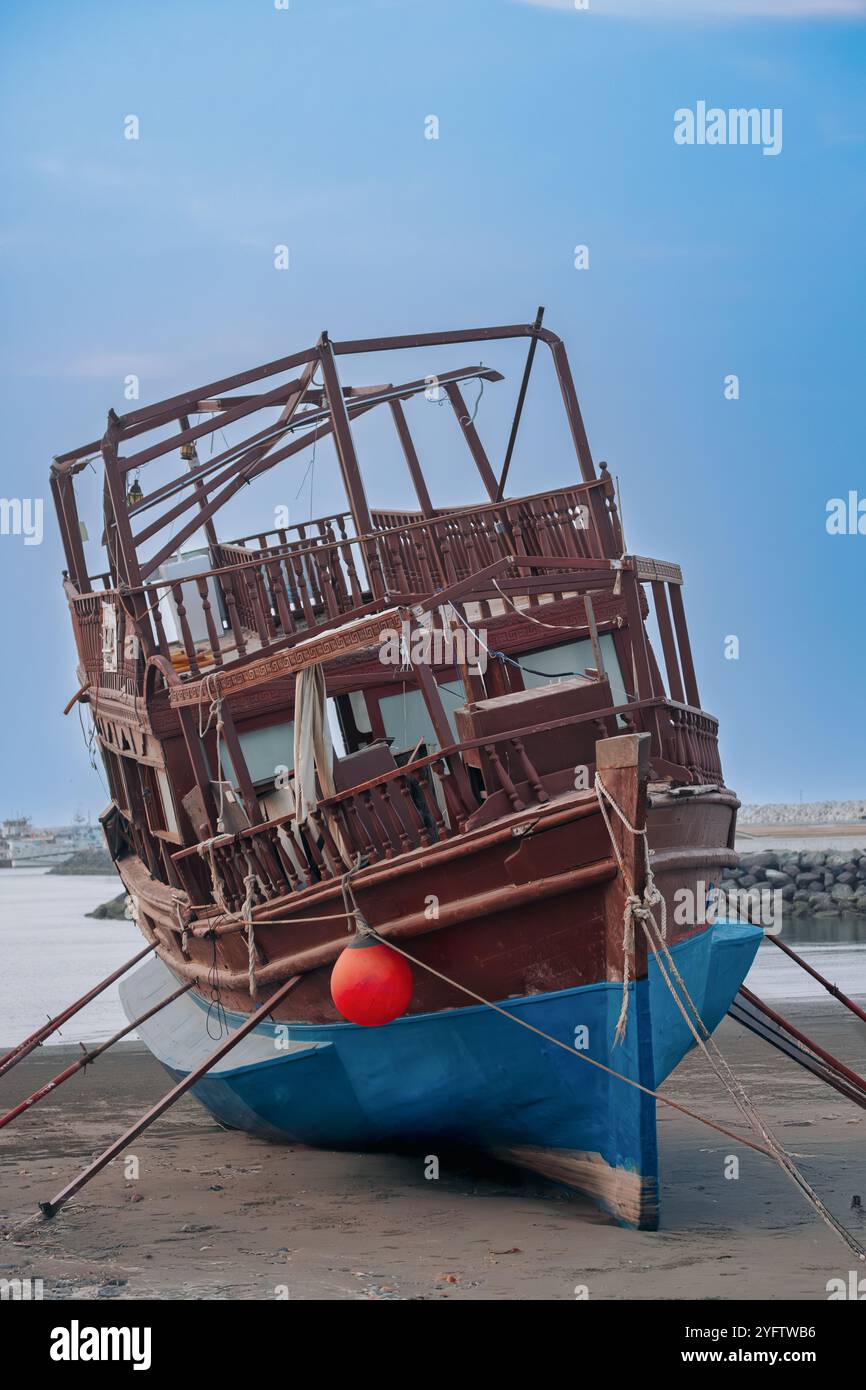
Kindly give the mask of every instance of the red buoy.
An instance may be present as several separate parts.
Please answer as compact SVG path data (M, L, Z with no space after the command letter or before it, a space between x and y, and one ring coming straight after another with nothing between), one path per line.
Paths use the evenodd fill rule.
M350 1022L370 1027L380 1026L392 1021L404 1013L411 999L413 988L412 970L405 958L387 946L365 934L357 937L339 956L333 968L330 985L333 1002L344 1018Z

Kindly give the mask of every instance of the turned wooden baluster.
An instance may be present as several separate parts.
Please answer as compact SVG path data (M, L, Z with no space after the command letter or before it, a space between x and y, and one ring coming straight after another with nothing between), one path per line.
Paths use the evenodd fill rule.
M257 571L251 567L247 567L240 571L241 581L245 585L248 606L253 619L253 623L263 646L268 644L269 635L267 622L265 617L264 606L261 600L258 581L261 581Z
M212 656L216 665L220 667L223 663L223 658L209 595L209 580L200 577L197 581L197 586L204 614Z
M364 822L361 818L355 796L350 796L341 803L350 828L349 841L353 848L372 861L375 857L375 852L369 837L369 833Z
M407 815L421 844L426 845L433 843L433 837L428 829L413 797L410 779L402 774L397 780L398 786Z
M308 590L313 607L324 606L324 601L319 582L319 576L316 562L313 558L313 546L312 539L307 537L305 525L299 525L297 529L305 552L302 558L303 571L306 576Z
M373 598L384 597L387 592L387 588L380 558L377 539L373 537L364 537L358 542Z
M287 848L279 832L279 827L274 829L276 849L292 891L298 891L308 885L305 874L299 870L295 862L295 856L301 857L295 838L292 832L292 822L288 821L284 827L284 833L289 847Z
M438 779L444 797L452 832L458 829L467 812L457 791L454 786L454 779L445 759L441 759L430 765L434 774Z
M159 654L169 658L169 644L166 637L160 603L162 596L158 590L154 590L153 605L152 610L157 639L157 647Z
M399 534L388 538L388 552L393 572L393 586L397 593L410 593L412 590L407 578L402 551L402 538Z
M339 612L343 613L353 606L350 600L346 577L342 565L342 553L337 541L332 524L328 523L320 523L320 527L328 554L329 577L333 588Z
M252 849L255 860L261 867L260 878L264 878L264 887L268 896L276 896L284 892L286 886L282 881L281 865L279 859L274 853L269 833L263 832L251 837L247 843Z
M313 554L319 592L322 597L327 616L331 618L337 617L341 611L336 593L330 566L331 557L328 551L323 547L317 547Z
M441 841L448 838L448 832L434 791L424 771L421 770L416 780L416 784L419 788L426 808L435 828L436 838Z
M239 910L243 902L245 894L235 861L228 848L224 846L214 846L213 851L217 872L223 883L225 892L226 904L233 911Z
M311 594L311 581L308 560L303 556L292 554L292 563L301 600L301 605L305 620L308 626L315 626L315 620L312 598L315 602L315 596Z
M380 785L379 790L382 806L381 820L387 822L392 842L396 841L404 852L414 848L405 825L402 820L393 802L389 783L385 782Z
M509 741L515 749L526 778L535 792L537 800L543 804L550 799L544 788L538 773L527 754L523 741L519 738L513 738Z
M371 844L371 849L377 858L382 857L389 858L393 857L394 849L389 829L381 817L371 789L367 789L359 794L365 813L365 821L369 829L369 837Z
M330 871L318 842L319 836L315 825L311 818L299 826L303 841L321 879L330 878Z
M198 664L195 646L189 625L183 596L182 585L179 583L172 586L172 592L174 597L179 627L185 651L189 659L189 669L191 674L197 677L201 674Z
M267 568L271 589L274 596L277 612L282 630L285 635L290 635L294 633L295 629L283 574L283 562L281 558L269 562Z
M292 617L296 629L296 619L300 617L303 607L298 586L291 549L287 549L281 557L283 574L285 579L290 606L293 610Z
M223 589L230 628L233 635L238 654L242 657L246 654L246 644L243 632L243 624L239 614L238 605L233 576L227 576L228 583L224 581Z
M352 601L353 606L360 606L363 602L363 597L356 567L351 543L348 538L343 518L339 517L338 521L341 539L339 543L346 571L348 575Z
M334 835L329 824L330 811L321 803L316 811L310 813L310 818L317 830L323 842L322 847L323 854L328 865L331 876L338 877L349 867L345 862L340 852Z
M487 753L494 771L514 810L519 811L524 809L524 803L520 797L514 784L506 769L503 761L499 755L496 744L485 745L485 752Z
M447 584L455 584L458 580L458 575L452 555L452 546L449 523L446 521L437 525L433 532L434 547L437 543L444 570Z
M436 567L438 578L434 581L433 570L430 565L428 550L430 537L419 527L414 533L414 543L416 552L418 569L421 579L421 587L424 592L431 593L444 581L444 575L438 565Z
M274 611L275 606L270 588L267 566L255 566L253 572L256 590L261 610L264 618L269 639L273 640L277 635L277 625Z

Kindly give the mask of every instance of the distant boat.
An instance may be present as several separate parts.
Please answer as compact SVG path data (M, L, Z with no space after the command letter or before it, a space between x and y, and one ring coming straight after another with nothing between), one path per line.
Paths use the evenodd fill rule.
M79 654L78 697L89 704L112 798L103 820L108 845L156 958L120 988L132 1019L190 980L194 987L139 1028L171 1075L182 1078L211 1054L215 1001L232 1026L293 981L269 1017L196 1084L194 1094L227 1126L334 1148L474 1146L589 1194L622 1222L651 1229L659 1216L654 1092L691 1046L692 1039L633 911L653 877L667 911L667 950L709 1030L721 1021L753 961L762 932L745 923L712 920L713 886L735 862L736 795L723 784L715 718L701 708L677 565L627 552L612 477L592 459L564 346L539 318L533 324L335 343L327 337L291 356L110 419L104 437L56 458L51 479L68 565L64 584ZM293 526L279 513L255 534L219 541L213 517L249 482L298 455L306 466L332 440L347 506ZM524 495L503 495L536 345L549 348L581 481ZM411 996L402 1015L373 1028L346 1021L331 998L331 970L349 942L371 942L366 925L412 958ZM503 469L495 471L481 436L480 393L503 376L483 364L441 372L442 348L523 339L530 343ZM466 446L469 476L479 475L487 500L434 507L420 460L451 407L452 438ZM372 510L354 438L369 411L382 418L372 454L381 477L390 423L418 505ZM75 476L101 453L105 483L104 557L90 575L74 495ZM372 384L340 385L337 360L387 354ZM526 459L549 475L554 426L548 420ZM394 354L421 354L413 379L393 385ZM457 478L450 445L429 477ZM658 658L646 627L651 602L661 643ZM686 892L696 910L688 922L673 910ZM415 441L409 412L429 412ZM645 826L652 853L649 878L640 837ZM295 496L298 468L287 477L285 496Z
M65 862L79 850L99 847L103 840L100 831L80 818L70 827L63 827L53 830L34 828L30 817L17 816L5 820L0 827L0 868L25 868L48 867Z

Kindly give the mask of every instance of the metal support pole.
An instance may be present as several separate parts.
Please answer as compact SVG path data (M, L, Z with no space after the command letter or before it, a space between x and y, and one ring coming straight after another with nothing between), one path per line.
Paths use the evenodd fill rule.
M108 1040L89 1050L85 1050L75 1061L50 1080L46 1082L24 1100L0 1117L0 1129L4 1128L22 1113L29 1109L79 1071L94 1061L134 1029L192 988L195 982L189 980L166 998L132 1021L124 1028L116 1033Z
M127 1130L50 1201L38 1203L45 1219L51 1219L63 1205L116 1157L140 1134L200 1080L241 1041L253 1031L282 1001L300 980L302 976L293 976L277 989L275 993L258 1008L201 1063L179 1082L153 1107Z
M770 935L765 938L792 959L817 981L834 997L864 1022L866 1022L866 1012L850 998L824 977L791 948L777 937Z
M32 1051L47 1037L78 1012L130 969L148 955L156 948L152 945L148 945L123 965L86 993L5 1055L0 1063L0 1077L7 1072Z
M532 336L530 343L508 443L504 462L495 500L502 500L524 405L538 341L537 336ZM533 327L537 330L541 328L545 307L539 306Z

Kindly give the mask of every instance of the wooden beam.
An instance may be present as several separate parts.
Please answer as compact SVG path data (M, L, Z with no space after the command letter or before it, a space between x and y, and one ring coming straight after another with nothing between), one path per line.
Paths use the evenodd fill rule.
M365 535L373 530L371 518L352 436L348 412L338 377L332 344L327 337L327 333L322 333L319 352L326 395L334 432L335 443L348 503L359 535Z
M651 584L656 614L665 662L670 694L673 699L682 703L686 703L677 657L676 646L672 629L666 595L665 584L655 579Z
M401 403L396 399L392 399L389 404L415 493L422 513L425 518L432 518L435 513L420 463Z
M691 649L682 596L682 588L674 583L668 586L674 625L676 631L684 683L688 703L696 708L701 708L700 699Z
M492 502L499 502L499 489L497 480L468 410L458 384L454 382L446 382L444 387L488 495Z

